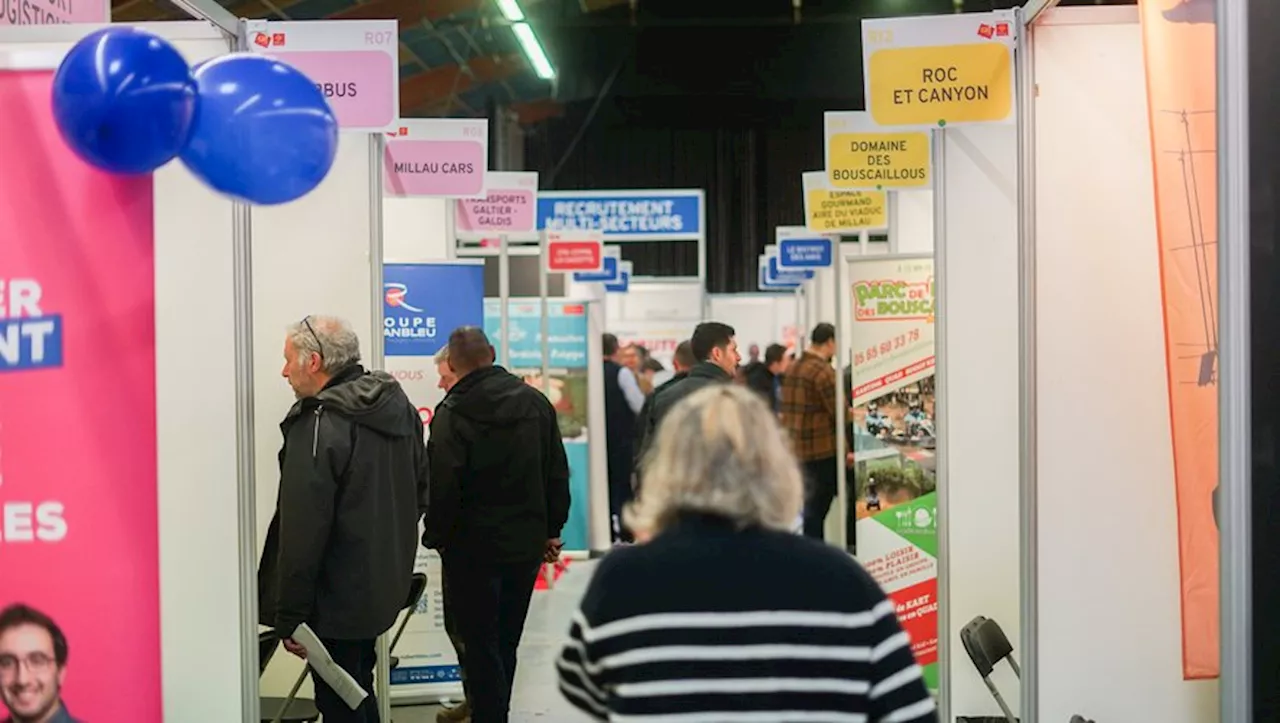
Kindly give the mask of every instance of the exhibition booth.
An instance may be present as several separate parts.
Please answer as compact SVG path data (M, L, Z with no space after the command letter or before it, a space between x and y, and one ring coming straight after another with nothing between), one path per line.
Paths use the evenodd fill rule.
M55 68L95 24L0 28L0 83L8 170L6 236L31 242L0 249L3 370L47 374L0 374L1 602L22 598L54 615L71 640L67 704L84 717L192 723L259 720L259 697L296 691L304 663L284 654L259 671L256 568L278 493L279 423L295 398L281 374L284 330L312 313L343 317L356 329L365 365L397 377L427 422L443 394L433 358L457 325L483 326L507 367L544 391L557 408L571 466L573 505L563 539L572 558L609 549L601 333L646 346L664 365L697 323L710 318L737 326L740 344L804 346L815 323L837 325L838 450L853 452L828 523L828 539L851 550L892 597L946 721L1018 714L1021 720L1066 723L1076 713L1098 721L1217 722L1222 648L1241 642L1220 632L1218 529L1212 502L1218 478L1217 108L1213 19L1171 16L1156 5L1058 8L1040 1L1024 10L862 21L867 110L827 112L825 169L804 175L805 223L780 229L761 259L757 294L706 295L706 200L701 190L539 191L537 174L489 171L485 121L398 119L395 21L175 22L139 26L170 42L191 65L240 50L277 56L320 80L336 53L380 53L360 104L333 102L340 133L328 176L295 202L255 206L213 190L179 162L140 177L93 171L60 138L48 101ZM457 662L441 622L438 556L419 550L429 590L409 617L389 668L390 634L380 641L377 695L382 706L460 696ZM628 259L627 242L697 243L697 269L656 277ZM999 661L989 679L961 638L980 617L999 623L1021 670ZM48 453L52 434L88 455ZM447 152L457 174L429 170Z

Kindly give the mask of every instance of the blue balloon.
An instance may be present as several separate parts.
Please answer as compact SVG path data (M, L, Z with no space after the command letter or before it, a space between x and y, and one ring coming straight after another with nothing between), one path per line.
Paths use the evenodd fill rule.
M154 34L130 27L110 27L87 35L68 51L53 80L52 102L55 121L65 142L85 161L108 172L123 174L150 173L178 155L189 138L197 103L196 87L185 59L167 42Z
M293 67L268 57L246 53L237 53L212 59L195 67L194 74L200 99L191 139L179 157L186 166L216 191L256 204L269 205L290 202L310 192L323 180L333 165L338 145L338 123L328 103L312 81Z

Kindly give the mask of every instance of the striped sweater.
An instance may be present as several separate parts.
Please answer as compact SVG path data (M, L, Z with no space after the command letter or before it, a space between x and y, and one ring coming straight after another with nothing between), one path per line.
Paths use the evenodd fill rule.
M557 661L561 691L568 701L598 720L631 723L935 723L935 706L890 602L872 579L847 555L804 537L752 529L738 532L720 517L690 515L648 544L613 551L601 561L571 627L569 640Z

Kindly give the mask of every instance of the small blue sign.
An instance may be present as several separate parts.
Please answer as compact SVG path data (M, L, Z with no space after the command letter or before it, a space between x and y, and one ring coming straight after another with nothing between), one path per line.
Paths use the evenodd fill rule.
M799 282L793 283L777 282L769 280L767 266L763 264L759 265L758 285L758 289L762 291L784 291L793 290L800 287Z
M451 332L460 326L482 326L484 322L484 299L483 266L476 264L442 263L384 265L384 352L386 356L432 356L445 345Z
M700 195L688 192L678 194L658 192L642 195L621 195L616 192L589 193L584 191L579 195L554 195L540 194L537 201L537 230L600 230L606 239L695 239L702 235L703 212Z
M605 289L607 293L625 293L629 290L630 272L622 271L617 282L611 283L605 283Z
M778 247L778 266L783 269L806 269L825 268L831 266L833 261L833 245L829 238L792 238L781 240Z
M807 269L803 269L789 270L780 268L777 255L768 257L768 278L771 283L799 283L814 278L814 271Z
M618 257L606 256L602 260L602 270L598 272L575 272L573 275L573 280L580 283L599 282L610 283L617 282L619 275L619 261Z

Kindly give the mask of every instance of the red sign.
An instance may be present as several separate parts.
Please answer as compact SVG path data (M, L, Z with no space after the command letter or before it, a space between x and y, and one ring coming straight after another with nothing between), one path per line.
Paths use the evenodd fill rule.
M603 254L603 247L600 240L553 240L548 242L548 270L552 272L587 272L598 271L602 268Z

